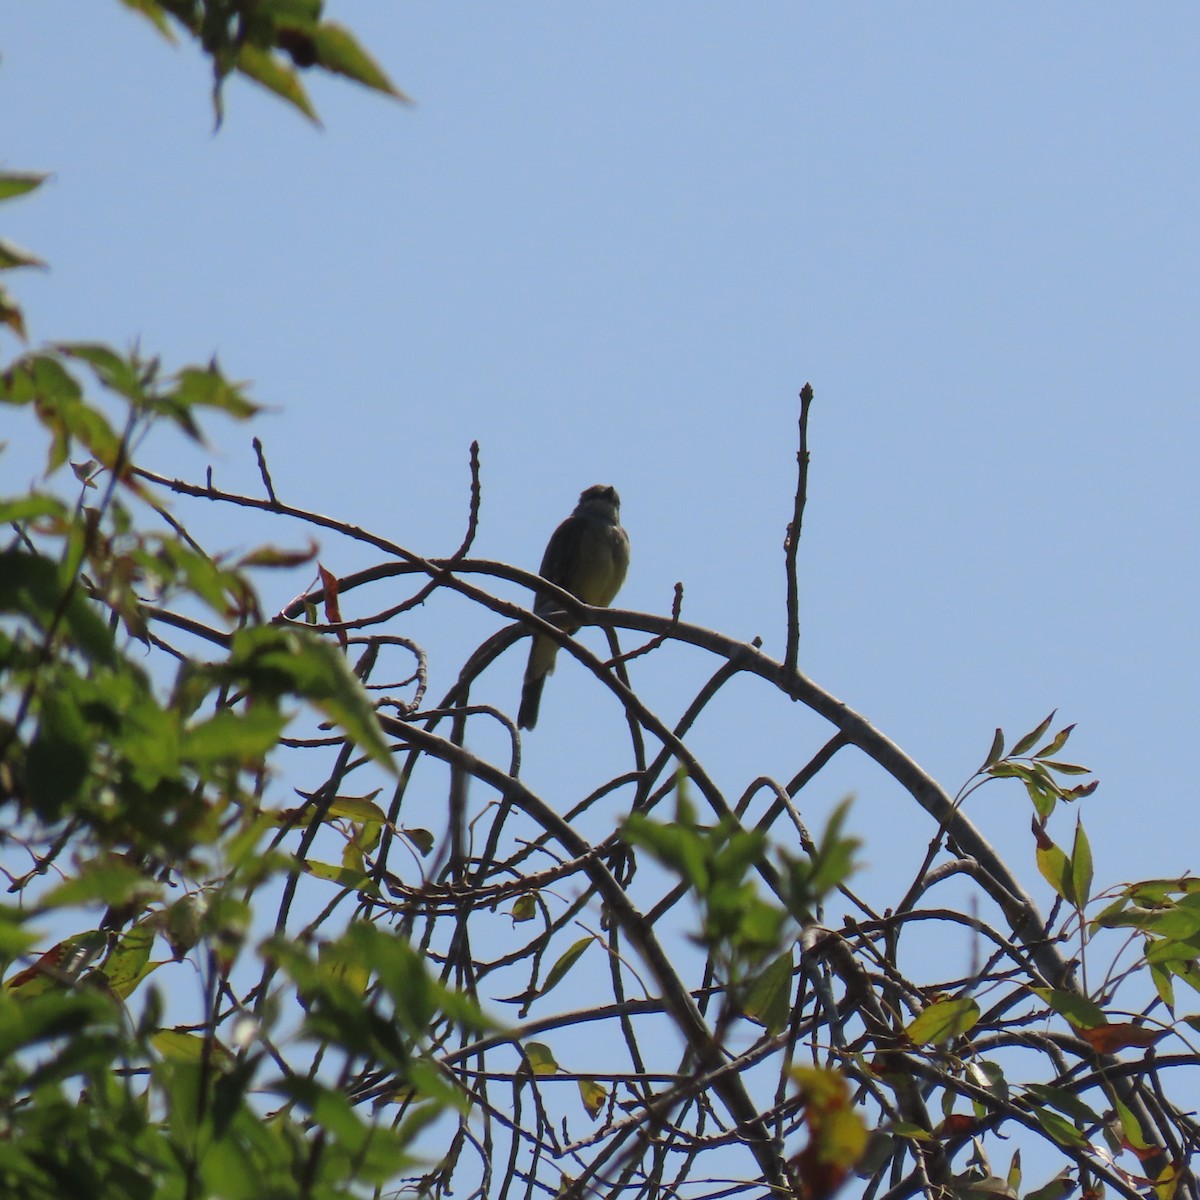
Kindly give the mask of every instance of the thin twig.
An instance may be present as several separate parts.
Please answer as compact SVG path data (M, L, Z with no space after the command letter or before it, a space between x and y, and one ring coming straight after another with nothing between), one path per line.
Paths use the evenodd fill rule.
M799 442L797 455L798 469L797 487L792 518L788 525L785 540L785 555L787 582L787 636L784 660L785 671L790 675L797 670L800 631L799 624L799 596L797 562L803 515L806 502L809 458L807 430L808 417L813 395L812 385L807 381L800 391Z

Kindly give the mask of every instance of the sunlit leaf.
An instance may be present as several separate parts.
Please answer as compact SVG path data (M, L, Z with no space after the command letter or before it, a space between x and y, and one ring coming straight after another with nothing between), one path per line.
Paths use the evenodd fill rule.
M608 1097L607 1089L592 1079L579 1079L578 1084L581 1099L585 1109L590 1117L596 1118L603 1109Z
M1033 1106L1030 1111L1032 1116L1051 1139L1061 1145L1081 1149L1087 1145L1087 1139L1069 1120L1053 1110Z
M1075 1181L1069 1169L1065 1169L1040 1188L1026 1194L1023 1200L1064 1200L1076 1187Z
M385 823L386 816L382 809L373 802L373 797L379 794L378 789L367 796L338 796L328 805L327 816L344 818L363 823Z
M348 30L332 22L327 22L320 25L312 35L317 62L325 69L348 77L365 86L402 100L409 100L393 83Z
M237 69L292 105L315 124L320 124L317 114L306 92L295 71L268 52L247 43L240 47L237 58Z
M350 890L359 890L372 891L375 887L374 882L362 869L352 869L306 858L301 869L306 873Z
M1074 896L1072 884L1071 864L1063 850L1048 839L1045 844L1039 844L1035 854L1039 872L1055 892L1069 903L1074 903Z
M1045 734L1054 718L1056 710L1054 710L1033 730L1019 739L1010 753L1011 757L1019 757L1026 754Z
M1058 732L1051 741L1034 753L1033 757L1039 759L1046 759L1060 750L1066 743L1075 728L1075 724L1070 724Z
M560 1068L550 1048L543 1043L532 1041L523 1044L523 1049L534 1074L539 1076L556 1074Z
M29 193L41 185L49 176L45 174L0 171L0 202L8 200Z
M1071 889L1076 906L1082 909L1089 901L1093 877L1093 862L1090 844L1081 820L1077 820L1075 835L1071 858Z
M116 946L103 965L103 971L112 990L123 999L128 998L139 984L158 964L151 965L149 959L156 933L155 922L143 921L135 925L121 936Z
M981 1014L978 1004L968 996L939 1001L930 1005L906 1027L905 1032L915 1045L920 1045L944 1043L970 1030L978 1021Z
M182 1064L204 1062L207 1049L211 1060L219 1064L232 1065L234 1056L216 1039L186 1031L173 1029L164 1029L153 1035L150 1040L153 1047L165 1060Z
M1107 1018L1102 1009L1086 997L1074 991L1063 989L1031 988L1051 1009L1063 1017L1077 1029L1091 1028L1107 1023Z

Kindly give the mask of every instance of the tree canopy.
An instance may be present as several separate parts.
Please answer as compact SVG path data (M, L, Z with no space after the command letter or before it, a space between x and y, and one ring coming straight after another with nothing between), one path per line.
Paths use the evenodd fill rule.
M1064 754L1073 728L1050 715L1015 740L997 729L977 771L953 796L858 712L799 671L801 554L813 388L800 390L796 494L783 518L783 657L670 614L595 609L561 596L573 623L606 631L607 656L506 597L506 585L537 586L531 570L472 556L482 500L478 447L471 447L461 543L437 559L277 494L261 443L257 495L160 474L139 453L153 426L199 443L212 415L252 422L257 404L215 361L171 369L141 352L78 340L16 346L1 364L0 401L32 412L45 440L45 480L0 502L8 533L0 558L0 867L9 886L0 913L0 1186L14 1197L717 1196L943 1196L1196 1195L1190 1159L1197 1135L1184 1081L1197 1065L1187 1004L1200 985L1196 881L1186 878L1097 887L1084 821L1060 828L1097 782ZM315 119L299 73L318 68L400 95L349 32L324 20L318 0L124 0L168 35L192 35L212 62L218 122L224 80L240 71ZM600 769L580 762L541 793L527 784L514 714L472 699L500 657L537 630L591 674L595 704L617 705L625 720ZM831 761L853 754L895 779L930 832L906 888L882 911L854 893L860 841L848 832L845 803L811 829L805 805ZM739 675L826 723L824 741L795 745L787 779L745 765L745 787L733 795L710 774L701 717ZM1056 898L1048 914L967 816L967 801L1006 780L1025 794L1035 867ZM452 622L460 605L489 614L498 630L437 670L454 683L433 697L429 656L406 626L417 609ZM230 555L191 532L199 509L256 514L309 532ZM670 671L669 651L700 665L706 678L682 711L664 716L631 683L627 663ZM378 556L373 567L340 577L320 565L329 544L344 539ZM40 175L0 173L0 201L37 193ZM13 343L28 336L17 298L0 292L0 317ZM261 580L295 579L292 602L269 612ZM0 269L37 266L35 254L3 244ZM483 726L502 731L504 755L472 750ZM970 905L940 903L949 880L970 887ZM1043 1172L1027 1183L1022 1158Z

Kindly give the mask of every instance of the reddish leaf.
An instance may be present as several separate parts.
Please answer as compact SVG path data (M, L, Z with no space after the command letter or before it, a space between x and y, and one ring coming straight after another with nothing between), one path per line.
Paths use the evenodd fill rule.
M969 1135L977 1125L976 1118L969 1114L951 1114L945 1118L938 1132L944 1138Z
M324 592L324 604L327 624L340 626L343 620L340 610L337 578L319 563L318 568ZM338 628L337 633L340 643L345 647L348 643L347 635L344 629Z
M1031 828L1035 838L1037 849L1042 850L1046 850L1053 846L1053 842L1045 832L1043 825L1036 816L1031 818Z
M1081 1035L1098 1053L1111 1054L1121 1049L1133 1047L1147 1047L1153 1045L1167 1034L1168 1030L1156 1030L1130 1023L1111 1023L1095 1027L1080 1030Z
M827 1200L837 1192L849 1173L849 1167L839 1163L827 1161L822 1158L819 1147L813 1141L790 1160L789 1164L799 1184L799 1194L806 1200Z

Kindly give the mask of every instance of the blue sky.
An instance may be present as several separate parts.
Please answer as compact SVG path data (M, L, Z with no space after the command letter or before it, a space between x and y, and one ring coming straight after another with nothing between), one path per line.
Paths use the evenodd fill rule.
M796 392L814 383L810 493L802 551L803 669L894 738L952 791L980 763L997 723L1016 736L1054 708L1079 725L1071 750L1103 780L1084 810L1104 882L1194 869L1192 774L1197 638L1196 315L1200 274L1199 15L1187 5L846 5L330 3L417 104L407 108L334 81L311 81L323 131L246 85L229 86L225 127L213 136L206 67L190 46L173 49L119 5L44 0L7 14L0 67L4 167L53 171L52 184L4 212L5 234L49 261L52 271L17 281L33 339L138 339L173 365L218 356L273 412L259 423L280 494L438 555L456 547L464 521L469 441L482 443L484 507L477 553L535 568L549 532L588 483L617 484L634 552L622 606L666 612L676 580L686 583L685 616L783 653L783 534L794 489ZM824 738L821 725L740 685L701 731L713 770L734 795L760 772L788 777ZM814 813L853 790L868 881L886 882L895 845L927 841L925 817L857 759L809 797ZM577 672L562 667L526 758L532 781L549 780L587 727L618 728ZM208 457L162 442L160 467L199 478L209 458L226 487L257 488L248 431L220 426ZM995 787L971 810L1029 880L1035 876L1024 795ZM668 680L641 663L636 680L671 718L709 668L681 662ZM479 628L430 624L436 694L448 686ZM521 664L514 653L492 676L489 700L515 707ZM196 512L217 544L245 544L242 517ZM360 549L330 545L324 559L336 571L367 565ZM1 465L7 492L35 472L10 454Z

